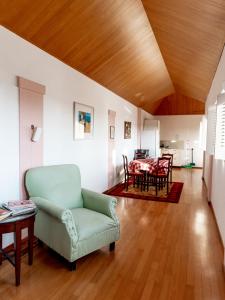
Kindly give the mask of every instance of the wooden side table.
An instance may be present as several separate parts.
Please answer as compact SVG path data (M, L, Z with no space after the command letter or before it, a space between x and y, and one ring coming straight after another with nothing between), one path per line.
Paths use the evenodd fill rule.
M28 227L28 264L32 266L33 260L33 248L34 226L35 216L37 211L28 214L20 215L21 216L10 217L1 221L0 222L0 266L2 263L2 255L15 267L15 276L16 286L20 286L20 281L21 259L21 230ZM15 255L11 256L6 253L2 247L2 235L6 233L10 233L14 231L14 249Z

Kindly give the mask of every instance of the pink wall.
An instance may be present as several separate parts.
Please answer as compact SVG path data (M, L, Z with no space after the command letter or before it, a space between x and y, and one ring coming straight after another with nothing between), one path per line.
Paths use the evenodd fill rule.
M140 108L138 108L137 113L137 149L140 149L141 147L141 139L142 123L142 109Z
M43 163L43 96L45 92L45 87L37 83L18 77L19 97L19 134L20 152L19 156L20 188L20 196L22 199L26 197L24 187L24 175L27 170L32 167L41 166ZM37 142L32 142L31 140L32 132L31 125L42 128L42 132L40 140Z
M110 188L113 186L114 186L116 179L116 148L115 141L116 135L115 138L114 139L110 138L110 126L114 126L115 129L115 123L116 113L117 112L110 110L108 110L108 188ZM115 134L116 134L116 130L115 130Z

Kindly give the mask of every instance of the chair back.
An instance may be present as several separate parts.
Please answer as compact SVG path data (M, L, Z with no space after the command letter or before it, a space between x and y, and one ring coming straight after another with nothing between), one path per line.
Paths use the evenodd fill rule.
M45 166L41 167L33 168L27 171L25 181L26 186L28 193L30 197L39 197L44 198L63 208L74 208L83 207L83 199L81 193L81 183L80 172L78 166L69 164L67 165L63 165Z
M168 176L170 171L171 165L171 157L160 157L159 159L158 157L157 166L157 175L161 174L159 173L164 173L166 177L167 176Z
M134 159L144 159L148 157L149 155L149 150L147 149L136 149L134 152Z
M123 165L125 174L128 174L129 173L128 164L128 159L126 155L122 155L123 159Z
M171 158L170 162L171 168L173 165L173 154L165 153L164 154L163 152L162 157L166 157Z

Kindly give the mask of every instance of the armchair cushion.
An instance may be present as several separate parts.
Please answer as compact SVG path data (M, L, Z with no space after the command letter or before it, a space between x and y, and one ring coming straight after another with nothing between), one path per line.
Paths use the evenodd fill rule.
M95 211L84 208L77 208L71 210L76 228L77 230L79 241L82 240L87 239L98 234L116 227L114 220L103 214L99 213Z

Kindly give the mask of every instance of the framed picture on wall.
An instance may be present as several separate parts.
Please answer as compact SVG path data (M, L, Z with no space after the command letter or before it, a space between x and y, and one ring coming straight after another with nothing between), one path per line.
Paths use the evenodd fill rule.
M115 126L110 126L110 139L115 139Z
M94 121L94 108L90 106L76 102L74 102L74 139L81 139L79 140L85 139L89 139L93 137Z
M124 139L131 139L131 122L127 121L125 121L124 124Z

